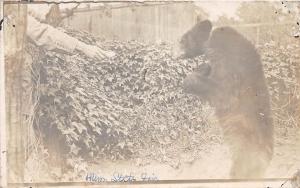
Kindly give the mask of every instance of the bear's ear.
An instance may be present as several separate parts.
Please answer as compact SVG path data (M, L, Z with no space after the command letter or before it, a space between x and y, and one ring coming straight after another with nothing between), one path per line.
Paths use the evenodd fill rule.
M212 29L212 23L208 20L204 20L202 21L197 23L196 26L198 30L204 31L210 33Z

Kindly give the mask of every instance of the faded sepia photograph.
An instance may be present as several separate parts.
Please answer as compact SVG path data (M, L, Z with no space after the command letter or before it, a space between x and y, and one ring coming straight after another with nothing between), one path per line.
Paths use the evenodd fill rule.
M7 184L16 186L37 183L79 182L100 184L110 182L121 183L136 182L155 183L166 180L214 180L242 181L253 180L262 181L266 179L279 182L274 187L289 187L298 188L300 184L300 71L300 3L295 1L173 1L81 2L47 3L40 1L18 2L4 0L2 25L5 92L3 108L5 123L2 128L1 151L6 156L1 158L1 168L5 168Z

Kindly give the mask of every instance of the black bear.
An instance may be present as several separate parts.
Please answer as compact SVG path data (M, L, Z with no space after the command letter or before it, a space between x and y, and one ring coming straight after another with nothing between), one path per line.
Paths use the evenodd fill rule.
M184 92L199 96L203 101L207 101L215 110L216 115L223 130L225 142L228 144L232 155L232 165L230 175L233 178L259 178L263 176L271 160L273 153L273 124L270 109L269 95L261 62L260 57L253 44L231 27L220 27L212 30L212 25L210 21L206 20L198 23L182 36L180 44L187 58L192 58L199 55L205 54L209 61L209 63L202 64L192 73L186 77L183 83L183 88Z

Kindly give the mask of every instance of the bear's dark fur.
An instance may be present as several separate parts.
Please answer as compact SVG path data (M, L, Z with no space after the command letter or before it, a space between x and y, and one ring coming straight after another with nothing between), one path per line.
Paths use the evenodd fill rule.
M181 46L185 53L185 56L191 58L200 55L205 54L209 60L209 64L202 64L197 70L186 77L184 81L183 86L185 92L199 96L203 100L209 102L211 106L215 108L219 122L223 129L225 141L229 146L232 156L232 165L230 174L232 178L256 178L263 177L265 171L272 157L273 151L273 127L267 87L260 57L255 48L248 40L231 27L221 27L217 28L212 31L212 25L210 21L206 20L198 23L191 29L183 35L181 42Z

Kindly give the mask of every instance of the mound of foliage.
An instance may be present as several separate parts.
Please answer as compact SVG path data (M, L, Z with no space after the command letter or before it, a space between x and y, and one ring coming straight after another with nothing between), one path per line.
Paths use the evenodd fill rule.
M153 159L171 164L172 158L176 158L177 154L186 151L198 151L205 142L218 141L216 134L207 133L214 122L213 113L209 106L201 104L199 100L195 97L184 94L181 87L183 79L197 66L205 61L203 57L192 59L185 59L174 58L171 54L171 46L166 44L145 44L135 41L122 42L118 41L105 41L94 38L86 33L69 30L69 34L89 44L101 46L101 48L113 50L117 54L115 58L100 60L90 59L83 54L78 53L68 54L48 51L44 52L32 45L31 54L42 54L33 65L39 79L36 83L35 89L39 99L35 117L35 126L40 132L46 146L51 151L63 154L86 158L99 158L112 160L134 158Z

